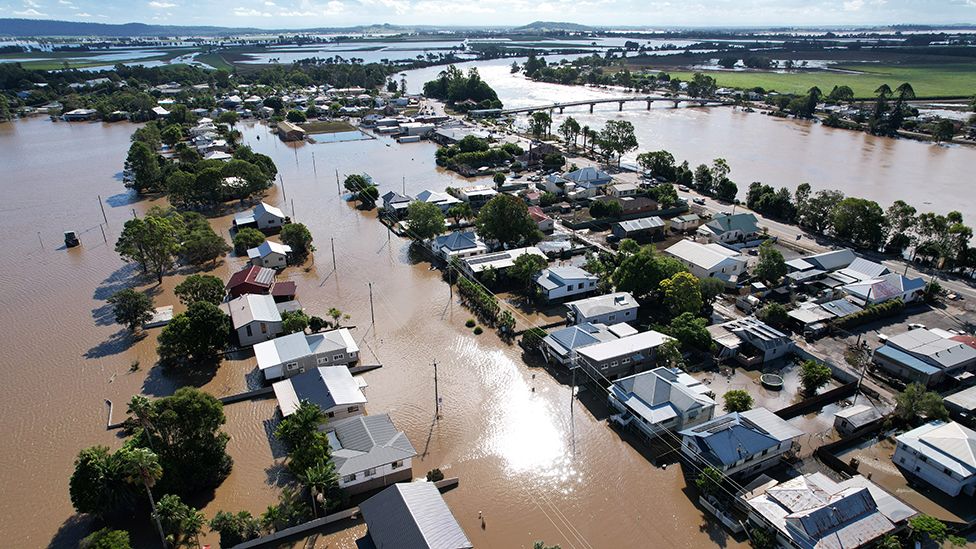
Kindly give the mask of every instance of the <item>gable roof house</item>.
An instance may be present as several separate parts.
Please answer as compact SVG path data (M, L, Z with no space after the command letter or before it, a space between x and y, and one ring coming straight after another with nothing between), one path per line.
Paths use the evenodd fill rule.
M358 415L328 423L327 430L336 472L339 478L339 487L351 495L365 492L412 479L412 459L417 453L405 434L397 430L388 414L366 416Z
M271 231L280 230L283 225L287 222L287 216L278 208L270 205L264 202L260 202L251 212L241 212L236 214L234 218L233 225L236 230L245 227L254 227L262 231Z
M276 269L284 269L287 265L288 254L292 253L291 247L274 241L267 240L258 246L247 250L247 254L252 265Z
M693 229L697 229L701 222L701 218L696 214L690 213L670 219L670 226L673 231L684 232Z
M653 216L651 217L641 218L616 222L611 225L611 230L613 235L619 238L631 238L652 237L664 235L665 223L660 217Z
M760 233L757 219L752 213L741 213L732 215L720 215L715 217L707 223L698 227L697 233L712 242L730 243L747 241Z
M359 348L347 328L338 329L315 334L293 333L255 344L254 351L258 368L262 373L265 380L269 381L298 374L320 366L349 365L359 360Z
M920 383L928 387L934 386L953 377L964 377L965 373L976 370L976 349L962 342L950 338L946 338L930 330L921 328L911 330L889 337L885 344L875 350L872 356L873 363L890 374L907 381Z
M736 251L716 243L703 244L687 239L683 239L664 250L664 253L676 259L687 267L692 274L699 278L715 277L729 284L735 284L738 280L739 275L745 273L747 264L746 260Z
M577 187L586 188L601 188L612 182L612 176L603 171L593 167L584 167L568 173L564 174L563 178L568 181L573 182Z
M569 302L566 305L568 309L567 319L571 324L598 323L610 325L621 322L631 322L636 319L639 305L633 296L627 292L617 292Z
M461 258L470 257L488 252L487 247L478 235L473 231L455 231L448 234L435 237L429 243L430 249L438 255L442 260L449 261L454 257Z
M709 420L713 417L715 402L709 389L699 381L678 368L660 367L619 379L609 387L608 403L617 413L611 416L611 420L624 427L632 427L646 439L651 440L662 434L665 430L678 431Z
M361 383L361 378L354 378L346 366L325 366L317 367L277 382L272 385L282 416L288 417L297 411L301 402L306 401L316 404L330 419L340 419L363 414L367 400L363 392L366 383Z
M896 449L892 459L897 466L914 477L919 478L950 496L956 496L962 493L971 496L976 492L976 432L956 422L933 421L896 437Z
M237 334L238 341L241 346L251 346L258 342L272 339L283 331L279 307L291 308L294 301L280 304L276 303L270 295L246 294L220 305L230 317L233 328Z
M793 443L804 433L765 408L755 408L746 412L726 414L681 432L683 457L700 466L711 466L728 476L751 476L777 464L780 457L792 449Z
M362 503L360 509L367 526L366 536L361 540L362 546L378 549L473 549L472 545L450 510L436 486L430 482L411 482L393 485Z
M555 300L570 296L584 294L595 291L599 277L575 266L555 266L543 270L536 278L536 283L540 288L547 300Z
M906 303L921 300L926 284L922 278L910 278L898 273L888 273L876 278L871 278L848 284L842 287L851 300L860 305L865 305L882 303L890 300L899 299Z
M780 482L771 480L742 496L751 522L761 528L767 528L776 533L778 546L802 549L855 549L874 546L882 537L899 532L918 512L860 474L839 483L818 472Z
M761 364L780 358L793 352L795 348L795 343L792 338L780 331L753 317L747 317L707 327L710 334L718 349L718 358L734 358L743 365L750 366Z
M250 265L232 275L225 287L230 297L235 298L245 294L260 294L271 295L276 302L281 302L293 300L297 292L297 284L293 281L276 281L276 270L268 268Z
M544 233L551 233L555 227L554 219L548 215L538 206L530 206L526 209L528 214L536 224L540 231Z
M503 251L484 254L463 258L460 266L469 276L475 276L489 269L493 269L499 272L505 271L514 265L516 259L523 255L530 254L538 256L548 261L547 256L538 247L530 246L531 247L516 248Z

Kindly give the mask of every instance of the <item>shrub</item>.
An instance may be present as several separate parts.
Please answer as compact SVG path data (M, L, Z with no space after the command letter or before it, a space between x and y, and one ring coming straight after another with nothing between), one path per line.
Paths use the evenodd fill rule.
M473 332L475 335L479 335L483 333L483 331L482 327L478 326L476 326L473 331Z
M534 327L524 332L521 341L523 347L528 350L534 350L539 348L543 339L548 335L542 328Z
M468 328L474 328L476 325L476 321L473 319L468 319L464 325Z
M725 412L742 412L750 410L753 406L753 399L747 391L739 389L727 391L723 396Z
M458 287L462 302L473 310L477 316L487 323L491 325L497 320L499 312L499 307L496 298L487 292L480 286L461 276L458 280Z
M427 472L426 476L426 480L430 482L436 482L440 481L444 479L444 475L438 467Z
M827 384L831 377L831 371L829 367L822 363L817 362L813 360L808 360L802 363L800 376L805 392L811 395L816 393L817 390Z

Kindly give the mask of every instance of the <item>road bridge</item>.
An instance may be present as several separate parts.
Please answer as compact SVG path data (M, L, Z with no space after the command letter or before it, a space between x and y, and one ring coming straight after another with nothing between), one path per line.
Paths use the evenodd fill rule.
M671 102L676 109L681 103L689 103L694 106L707 107L731 105L731 101L711 98L697 98L685 96L629 96L620 97L592 99L548 104L544 105L506 109L501 110L502 115L548 111L553 112L558 110L561 115L567 107L589 106L589 112L593 114L595 104L618 104L618 110L622 111L625 103L633 102L646 103L646 107L649 111L654 102Z

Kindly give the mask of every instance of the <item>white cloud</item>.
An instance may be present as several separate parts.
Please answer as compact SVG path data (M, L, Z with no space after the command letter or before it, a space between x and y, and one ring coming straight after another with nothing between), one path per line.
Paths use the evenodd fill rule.
M77 17L82 17L86 18L88 17L92 17L92 15L88 13L84 12L81 12L76 14Z
M69 6L73 5L73 2L69 0L58 0L58 2L60 5L64 5Z
M24 16L34 16L32 17L46 16L47 14L39 11L33 8L29 8L21 11L15 11L13 15Z
M41 6L36 2L32 0L24 0L24 5L31 8L37 8Z
M859 11L865 4L865 0L851 0L843 2L843 7L844 11Z
M273 7L276 6L275 2L268 0L266 0L264 3L265 6Z
M176 7L175 3L168 2L164 0L153 0L148 3L148 6L153 9L164 9Z
M262 12L256 9L242 8L239 7L234 9L233 14L239 17L272 17L272 14L268 12Z

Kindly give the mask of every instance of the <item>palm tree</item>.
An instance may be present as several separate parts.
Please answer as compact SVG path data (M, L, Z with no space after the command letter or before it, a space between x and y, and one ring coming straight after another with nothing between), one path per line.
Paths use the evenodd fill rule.
M916 96L912 86L906 82L898 86L895 91L899 92L898 93L898 98L899 102L907 100L915 99Z
M328 488L335 485L338 479L334 466L333 461L324 461L308 468L299 477L300 481L308 487L312 502L312 506L316 519L318 506L320 503L325 510L325 495Z
M307 439L310 434L318 432L319 427L326 422L327 417L319 406L303 399L295 412L279 424L275 432L276 438L283 441L292 448L300 447Z
M587 140L590 134L590 129L588 125L584 125L582 129L581 133L583 137L583 150L587 149L586 148ZM976 99L974 99L974 102L976 102Z
M135 418L142 428L146 435L145 438L152 449L152 438L150 435L151 431L154 429L150 418L152 412L152 403L147 397L140 395L133 396L128 405L127 413Z
M146 448L134 448L130 449L122 448L121 453L123 468L127 482L134 484L142 483L146 490L150 502L152 514L154 519L164 548L168 546L156 509L156 505L151 490L152 486L162 477L163 471L156 454Z

